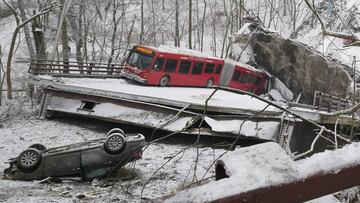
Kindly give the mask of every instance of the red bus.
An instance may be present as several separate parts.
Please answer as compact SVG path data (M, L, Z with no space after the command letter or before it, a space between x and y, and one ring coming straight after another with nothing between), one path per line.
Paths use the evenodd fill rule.
M256 94L261 94L266 91L267 77L265 73L245 64L230 60L225 60L214 57L210 57L200 52L192 50L165 46L156 47L140 46L135 46L130 52L124 63L124 70L122 74L126 78L145 84L151 85L168 86L184 86L207 87L220 84L234 88L252 92Z
M226 58L225 62L223 74L221 75L220 84L224 86L227 86L232 88L239 89L253 93L257 94L257 95L261 94L266 93L268 87L269 77L265 72L257 69L247 64L243 64L239 62L227 59Z
M165 46L155 47L135 46L131 51L124 64L125 68L123 74L125 77L139 82L143 84L165 86L199 86L208 87L218 84L224 61L218 58L205 56L203 53L191 50Z

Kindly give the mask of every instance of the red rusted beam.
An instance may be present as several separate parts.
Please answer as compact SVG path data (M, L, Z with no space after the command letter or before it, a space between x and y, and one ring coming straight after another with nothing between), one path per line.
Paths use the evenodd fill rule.
M350 166L346 168L340 169L337 173L331 172L313 175L301 180L296 181L275 186L261 188L247 192L237 194L212 201L216 203L229 203L233 202L235 203L244 202L248 203L257 202L267 203L280 202L302 202L317 198L329 194L349 188L355 186L360 185L360 164L355 166Z

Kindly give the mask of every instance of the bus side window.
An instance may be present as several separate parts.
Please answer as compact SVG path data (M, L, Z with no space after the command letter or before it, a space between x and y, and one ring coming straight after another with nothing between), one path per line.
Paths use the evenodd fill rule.
M207 63L205 67L205 71L203 72L208 73L213 73L215 65L211 63Z
M176 71L176 67L177 67L178 60L171 59L167 59L165 65L164 72L172 73Z
M232 76L232 81L234 81L238 82L241 74L239 71L234 71L233 78Z
M197 62L193 65L192 74L197 75L201 74L202 72L203 67L204 63L200 62Z
M252 75L250 75L249 80L250 85L251 84L255 84L255 83L257 79L257 77Z
M243 83L248 83L249 75L248 73L245 73L241 75L239 82L245 84Z
M216 68L216 69L215 73L218 74L220 74L222 69L222 65L220 63Z
M190 70L191 65L191 61L181 61L180 64L179 68L178 73L183 74L188 74Z
M157 58L154 65L153 70L156 71L162 71L163 63L164 65L164 58Z

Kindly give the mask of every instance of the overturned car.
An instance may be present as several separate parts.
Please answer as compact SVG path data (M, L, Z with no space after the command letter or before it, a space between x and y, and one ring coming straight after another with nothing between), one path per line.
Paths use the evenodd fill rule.
M109 131L106 138L92 140L74 144L47 149L43 144L33 144L27 149L20 153L18 157L9 159L10 167L4 170L4 177L9 179L24 180L40 180L49 177L60 177L79 176L84 180L90 180L96 177L103 177L115 170L122 167L126 164L142 157L142 149L145 143L145 139L143 135L138 133L132 134L125 134L120 128L116 128Z

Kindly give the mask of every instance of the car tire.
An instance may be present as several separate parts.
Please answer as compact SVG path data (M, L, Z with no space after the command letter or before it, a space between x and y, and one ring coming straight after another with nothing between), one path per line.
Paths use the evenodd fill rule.
M120 153L123 148L124 148L125 144L125 139L123 135L119 133L111 133L106 139L105 144L104 142L104 147L107 152L111 154L115 154Z
M214 81L211 77L207 82L205 86L206 87L211 87L213 84Z
M43 151L47 150L47 149L43 144L37 143L35 144L34 144L28 147L29 148L38 149L36 150Z
M169 76L164 76L160 79L159 84L159 86L164 87L169 86L170 80Z
M25 150L18 156L18 162L17 160L18 166L19 168L27 171L36 169L36 168L39 164L41 159L41 155L40 151L34 148L30 148Z
M118 133L123 135L125 137L126 136L123 130L119 128L115 128L111 129L107 134L107 137L112 134L114 133Z

